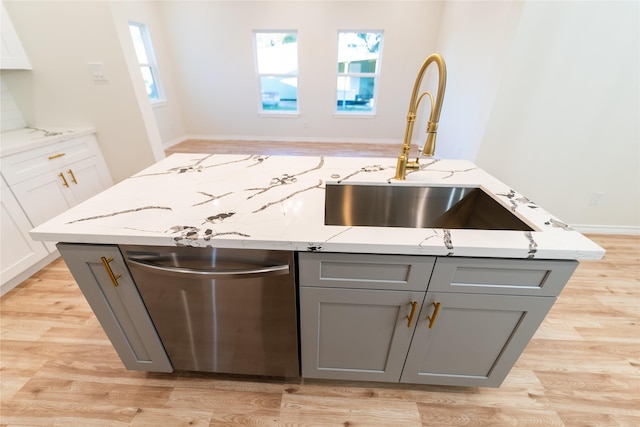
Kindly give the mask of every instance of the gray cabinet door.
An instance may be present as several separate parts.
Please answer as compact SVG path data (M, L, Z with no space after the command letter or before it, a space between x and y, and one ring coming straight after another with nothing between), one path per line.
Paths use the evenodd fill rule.
M357 290L336 288L302 287L300 291L302 376L308 378L319 378L398 382L414 330L418 311L424 298L425 292L366 290ZM411 313L412 301L417 303L414 319L409 327L407 316Z
M415 333L402 375L401 382L411 383L470 386L498 387L509 372L555 301L555 297L533 297L452 293L436 293L428 292L421 310ZM441 304L431 329L429 317L433 318L436 303Z
M71 272L126 368L133 370L160 372L172 372L173 368L139 293L117 246L107 245L92 245L59 243L57 247Z

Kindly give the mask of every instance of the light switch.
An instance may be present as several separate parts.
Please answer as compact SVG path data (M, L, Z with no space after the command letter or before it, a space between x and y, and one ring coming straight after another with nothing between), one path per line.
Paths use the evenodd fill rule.
M88 65L91 76L94 81L107 81L108 79L105 72L103 63L90 63L86 64Z

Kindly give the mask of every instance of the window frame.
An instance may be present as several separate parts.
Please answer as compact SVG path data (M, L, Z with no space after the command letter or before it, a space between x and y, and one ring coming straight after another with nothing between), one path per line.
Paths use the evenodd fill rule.
M364 117L376 115L378 100L381 69L384 40L384 30L376 29L339 29L337 33L336 43L337 47L336 56L336 78L334 112L335 116L356 116ZM377 33L381 35L381 39L378 49L378 55L376 62L375 72L340 72L340 35L343 33ZM354 77L359 78L373 78L374 84L373 97L374 103L370 111L344 110L339 110L339 103L340 99L338 95L340 91L338 82L341 77L346 78L350 78Z
M258 111L259 115L270 116L300 116L300 101L299 54L300 50L299 45L299 37L298 30L288 29L271 29L269 30L253 30L252 35L254 51L254 60L257 84L258 92ZM258 47L257 34L270 34L294 34L296 37L296 71L291 73L261 73L258 60ZM283 78L292 77L296 79L296 110L290 110L264 109L262 83L262 77L268 77Z
M131 20L128 22L130 33L132 25L138 28L140 32L144 50L147 58L147 62L140 61L136 51L136 61L138 62L140 71L144 82L143 68L147 68L150 70L157 94L157 98L153 98L147 93L147 98L152 105L165 104L166 100L164 91L159 74L156 57L151 39L148 25L141 22ZM134 39L132 35L132 44ZM145 86L145 93L146 91L146 84Z

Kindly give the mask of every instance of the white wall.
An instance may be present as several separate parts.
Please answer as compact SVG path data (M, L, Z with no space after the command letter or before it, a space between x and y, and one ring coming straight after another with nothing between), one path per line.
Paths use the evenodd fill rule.
M153 114L153 119L147 118L146 120L155 127L162 142L169 145L173 142L180 142L186 135L183 120L182 106L174 81L172 62L172 57L166 49L165 32L164 24L160 19L158 11L157 2L149 1L112 1L111 4L117 26L123 30L121 41L126 58L130 63L132 75L135 79L134 87L142 89L143 83L128 27L129 21L134 21L146 25L152 42L154 52L160 73L159 79L163 90L163 101L151 104L144 89L140 91L141 98L140 103L142 109Z
M447 62L449 77L439 131L437 153L444 157L467 157L569 223L614 228L640 227L639 76L638 2L397 2L317 1L313 2L179 1L155 2L5 2L35 70L1 72L29 126L93 125L98 128L100 145L116 182L155 161L158 149L149 128L148 111L141 103L122 30L124 19L139 19L149 24L168 95L166 108L153 111L162 140L180 138L181 134L266 139L393 141L399 145L403 135L410 92L421 61L433 51L442 52ZM338 29L384 29L385 35L378 114L374 119L334 118L336 36ZM298 29L300 44L300 118L260 117L257 80L254 72L252 34L253 29ZM86 62L104 62L110 81L104 86L90 80ZM589 204L593 193L606 193L600 205ZM422 139L423 126L416 126L414 137Z
M569 223L580 225L585 229L611 231L618 227L626 230L640 227L640 129L639 4L635 2L532 2L525 5L522 16L487 125L477 159L479 165ZM590 204L595 192L605 193L600 205Z
M7 132L9 131L23 128L27 126L25 121L15 101L11 92L0 75L1 92L0 93L1 115L0 113L1 129L2 132Z
M99 144L113 179L117 182L155 162L154 150L143 120L108 2L62 1L44 1L38 2L4 1L20 38L33 66L31 71L2 71L2 79L9 88L28 125L35 127L60 126L96 126ZM88 62L103 62L108 82L93 82L87 66Z
M443 158L461 158L474 161L478 151L499 85L503 77L504 67L520 18L523 6L522 2L455 1L447 3L443 10L437 46L437 50L443 55L447 64L447 86L439 126L436 149L436 155ZM420 129L425 129L428 117L428 107L421 123ZM431 83L431 87L436 88L435 83Z
M185 128L188 134L237 138L247 137L271 139L358 140L395 141L399 144L402 139L411 89L415 75L423 59L434 50L442 4L438 2L360 2L342 1L286 2L237 1L233 2L158 2L164 21L165 35L172 58L173 71L180 90ZM385 30L377 115L373 119L334 117L337 58L337 30ZM298 30L299 49L299 117L265 117L258 114L260 98L254 62L252 31L273 29Z

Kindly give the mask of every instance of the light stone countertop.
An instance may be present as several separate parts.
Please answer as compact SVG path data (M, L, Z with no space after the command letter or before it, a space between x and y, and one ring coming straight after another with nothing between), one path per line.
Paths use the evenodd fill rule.
M408 172L406 181L394 181L396 159L345 157L311 157L240 155L174 154L32 230L30 234L35 240L80 243L243 248L337 252L546 259L600 259L605 254L603 249L525 197L468 161L422 159L420 170ZM424 229L339 226L324 226L324 183L337 181L348 183L388 183L392 185L435 185L480 187L536 231L503 231L456 229Z
M75 128L69 127L62 127L32 128L29 127L0 133L0 157L6 156L37 148L43 146L94 133L96 128L90 127Z

